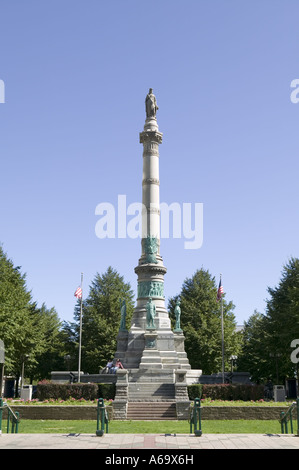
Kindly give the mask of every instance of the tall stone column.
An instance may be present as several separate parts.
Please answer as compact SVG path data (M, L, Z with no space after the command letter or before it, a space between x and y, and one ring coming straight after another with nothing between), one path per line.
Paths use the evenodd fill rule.
M142 229L141 254L138 265L135 269L138 279L137 304L133 315L131 327L128 338L128 349L126 355L126 367L131 368L149 367L150 361L148 354L150 348L155 359L152 363L152 367L169 368L175 368L180 367L175 348L174 339L169 316L165 306L164 287L164 276L167 270L163 263L162 257L160 253L160 206L159 153L159 146L162 142L162 134L159 130L156 117L157 107L156 99L151 88L146 98L146 118L143 130L140 134L140 142L143 146L142 204L143 202ZM150 299L155 307L155 314L154 323L149 327L147 317L147 305ZM153 328L156 332L155 343L148 349L148 334ZM145 348L147 352L146 363L142 359Z

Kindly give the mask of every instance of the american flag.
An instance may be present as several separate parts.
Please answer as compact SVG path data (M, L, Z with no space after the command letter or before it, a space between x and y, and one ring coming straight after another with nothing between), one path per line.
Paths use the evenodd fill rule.
M221 298L223 293L223 288L222 283L220 278L220 280L219 285L217 293L217 300L218 302Z
M78 299L82 298L82 288L80 287L78 287L75 292L74 296Z

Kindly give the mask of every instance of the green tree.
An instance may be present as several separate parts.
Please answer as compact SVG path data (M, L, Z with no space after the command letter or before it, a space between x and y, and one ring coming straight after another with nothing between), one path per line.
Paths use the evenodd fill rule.
M26 376L30 376L32 382L33 379L43 379L51 377L51 371L63 369L64 365L64 357L65 353L64 340L64 336L62 330L62 324L55 309L54 308L48 309L44 303L41 308L36 309L36 321L39 328L42 339L41 341L42 346L36 354L34 363L29 363L26 369Z
M88 296L83 302L82 307L82 355L81 368L84 372L93 373L98 373L101 366L104 366L109 358L113 357L116 351L116 340L120 324L120 300L126 300L127 316L127 327L129 326L133 311L134 306L133 301L134 294L129 283L125 282L123 277L115 270L109 266L107 270L102 276L98 272L91 284ZM80 309L80 301L77 302L74 316L76 321L71 325L64 325L64 332L68 331L69 337L76 338L76 348L74 348L74 341L69 341L69 350L72 357L72 365L76 362L74 359L74 352L78 357L78 352Z
M276 287L272 288L268 287L269 298L266 302L266 308L265 315L255 312L244 325L244 341L239 361L240 365L251 373L253 380L265 382L269 378L275 383L284 383L286 377L294 377L294 373L298 375L298 364L294 364L291 360L291 342L295 339L299 338L299 260L295 258L291 258L283 267L280 281Z
M265 338L266 320L264 315L256 311L255 311L246 322L244 322L242 347L238 359L238 366L239 370L250 372L253 382L265 382L270 377L269 368L269 354L265 353Z
M202 369L204 374L208 374L220 372L222 368L222 346L221 323L221 309L220 302L217 302L217 286L215 280L208 271L202 268L196 271L194 275L184 281L180 294L170 299L168 307L174 325L174 309L177 298L181 300L181 328L183 329L185 337L185 348L190 364L193 369ZM240 334L236 330L236 324L235 317L233 313L234 306L232 302L226 302L224 293L223 300L224 336L225 352L225 366L226 370L230 370L230 364L229 359L232 354L238 355L240 348L241 339Z
M265 340L266 352L270 357L271 368L275 370L274 376L277 381L281 383L287 376L293 377L298 365L292 362L290 358L292 350L291 345L292 340L299 338L299 259L295 258L291 258L283 267L281 279L277 287L267 289L271 297L267 300L266 311L266 330Z
M45 344L44 329L42 326L40 312L32 298L31 294L26 285L26 275L21 273L21 269L18 265L16 268L4 252L0 247L0 336L5 345L5 371L16 376L17 380L20 376L25 365L28 369L38 366L38 357L45 349Z

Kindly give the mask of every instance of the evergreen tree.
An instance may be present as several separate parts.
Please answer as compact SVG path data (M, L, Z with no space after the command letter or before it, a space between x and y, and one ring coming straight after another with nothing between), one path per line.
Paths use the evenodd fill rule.
M299 260L295 258L291 258L283 268L280 282L277 287L273 288L268 287L268 292L271 296L266 302L266 310L265 314L254 313L245 324L244 329L244 342L240 356L239 363L245 369L251 373L253 380L266 382L269 377L273 383L279 384L283 384L286 377L293 377L298 374L298 364L294 364L291 360L291 342L295 339L299 338Z
M6 371L14 373L19 373L25 357L31 353L34 348L34 341L35 323L34 312L35 306L32 300L30 292L26 288L26 276L20 272L20 267L14 267L13 263L8 258L0 246L0 338L4 341L6 354L5 355L5 367Z
M29 364L26 368L26 375L31 377L31 383L33 379L49 379L51 376L51 371L56 370L64 369L64 360L65 350L63 340L63 335L61 331L62 324L55 309L54 308L48 309L44 303L41 308L36 309L36 318L42 339L41 341L42 346L36 354L34 364Z
M121 300L126 300L127 318L127 328L129 328L134 306L133 301L134 294L129 283L125 282L123 277L115 270L110 266L105 273L101 275L98 272L91 284L88 297L83 301L82 308L82 355L81 368L84 372L93 373L98 373L100 368L104 366L109 358L113 357L116 351L116 340L120 325L120 314ZM75 310L75 324L66 326L64 324L64 331L76 338L76 347L74 350L74 342L69 342L70 349L69 350L72 357L72 364L75 364L74 352L78 356L79 327L80 313L80 301L78 301Z
M266 321L265 316L256 311L244 324L243 333L243 341L241 351L238 360L238 367L240 370L249 372L251 376L252 381L257 383L260 382L266 382L268 377L270 379L269 362L269 355L266 351L265 339Z
M222 368L222 345L221 322L221 309L220 302L217 302L217 288L215 280L207 270L201 269L196 271L194 275L184 281L180 294L170 299L168 308L174 323L174 309L177 298L181 300L181 328L183 329L185 337L185 348L190 364L193 369L202 369L204 374L208 374L220 372ZM223 300L224 334L225 354L225 366L226 370L230 370L230 364L229 359L232 354L237 355L240 349L240 334L236 332L236 326L235 317L232 311L234 308L233 302L226 302L224 293Z
M6 374L11 374L15 376L17 380L21 375L23 369L27 378L40 378L49 377L50 371L57 360L61 347L61 343L58 339L60 334L60 323L57 314L54 309L48 310L44 305L40 308L38 308L26 286L26 275L21 273L21 269L18 265L16 268L0 246L0 339L4 340L5 350L5 370Z
M11 261L0 246L0 338L4 341L5 349L5 373L14 375L17 383L25 367L32 366L37 364L36 356L42 352L44 347L43 340L43 334L37 313L36 303L32 299L31 293L28 290L26 284L26 275L22 274L19 266L15 267ZM16 395L19 390L16 389Z
M275 373L272 372L277 382L282 383L287 376L292 377L297 369L297 365L291 362L290 356L292 351L291 344L292 340L299 338L299 259L291 258L283 267L281 279L277 287L267 289L271 297L267 300L266 311L266 332L265 339L266 351L269 355L272 370L275 369Z

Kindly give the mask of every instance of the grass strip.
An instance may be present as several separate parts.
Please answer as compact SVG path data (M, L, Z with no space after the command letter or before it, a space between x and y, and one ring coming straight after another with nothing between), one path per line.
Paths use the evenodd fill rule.
M243 433L248 434L252 433L261 434L277 434L281 432L280 423L276 420L202 420L202 432L208 434L241 434ZM156 434L190 434L190 425L188 421L178 421L174 420L164 421L123 421L113 420L109 422L109 433L114 434L145 434L149 433ZM72 433L87 434L95 434L96 430L96 421L86 420L28 420L22 419L19 425L19 433L26 433L30 434L39 433L68 434ZM3 426L3 432L6 433L6 426Z

